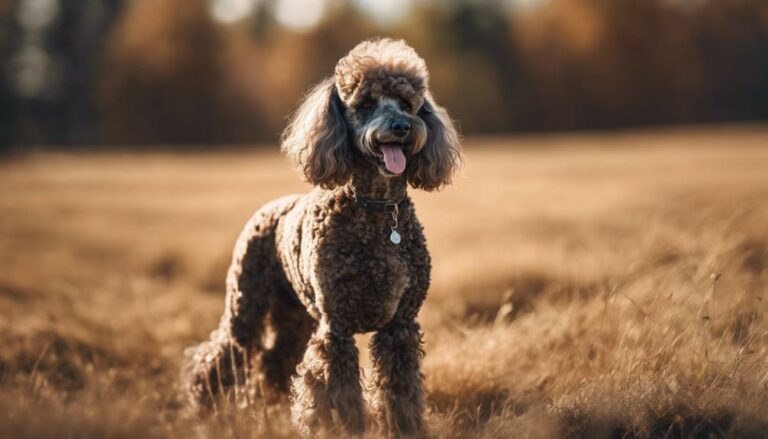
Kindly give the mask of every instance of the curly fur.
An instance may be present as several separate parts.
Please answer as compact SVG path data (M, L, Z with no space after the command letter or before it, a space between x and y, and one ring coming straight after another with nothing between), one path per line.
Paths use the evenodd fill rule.
M208 341L189 351L184 371L185 387L192 406L202 413L216 408L216 399L255 372L272 395L291 394L293 423L302 435L340 428L356 435L365 431L367 423L354 334L375 331L370 347L374 366L371 387L372 410L381 427L394 436L424 434L421 363L423 341L416 317L429 287L431 263L423 232L407 192L407 185L432 191L448 183L461 161L459 136L446 111L435 104L427 89L428 76L424 61L403 42L384 39L361 43L337 64L334 76L321 82L303 100L283 135L282 150L291 157L308 181L317 187L310 193L285 197L267 204L255 213L237 240L227 278L226 307L219 326ZM392 225L392 214L363 208L354 202L356 196L401 201L396 218L402 241L398 246L388 240ZM406 169L400 176L387 171L378 147L383 142L398 142L407 159ZM406 121L411 128L406 134L392 130L392 120ZM275 335L273 344L267 347L263 336L269 324Z
M310 183L326 188L331 188L345 183L351 175L350 152L347 147L348 133L344 119L342 105L332 79L327 79L315 87L304 99L284 133L281 148L303 172L306 180Z

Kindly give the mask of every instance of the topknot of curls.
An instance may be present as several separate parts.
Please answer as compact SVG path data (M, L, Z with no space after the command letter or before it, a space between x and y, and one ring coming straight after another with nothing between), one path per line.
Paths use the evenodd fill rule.
M378 97L384 95L397 96L409 102L413 111L417 111L424 102L424 95L428 87L428 73L425 62L415 51L402 40L382 39L364 41L351 50L346 56L339 61L335 69L335 81L339 96L347 107L354 107L364 95Z

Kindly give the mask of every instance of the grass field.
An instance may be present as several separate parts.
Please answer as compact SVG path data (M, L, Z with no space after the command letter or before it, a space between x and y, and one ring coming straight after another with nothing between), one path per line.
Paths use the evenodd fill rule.
M467 167L453 186L437 194L413 193L433 257L433 285L420 317L426 336L425 372L431 434L438 437L762 437L768 430L768 328L765 296L768 283L768 128L755 125L614 133L467 140ZM176 388L182 349L202 340L215 326L223 307L223 280L233 241L250 214L264 202L284 194L307 190L285 159L274 152L244 150L209 153L37 153L5 159L0 168L0 438L291 437L286 404L228 409L208 422L186 420Z

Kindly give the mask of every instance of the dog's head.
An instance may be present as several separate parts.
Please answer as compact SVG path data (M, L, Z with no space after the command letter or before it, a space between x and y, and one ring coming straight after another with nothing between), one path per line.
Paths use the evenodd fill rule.
M428 73L424 62L406 42L386 39L362 42L337 63L334 75L317 85L304 99L283 135L282 148L301 168L308 182L328 189L346 183L352 175L354 163L364 163L368 166L375 166L383 176L394 177L403 175L413 187L428 190L434 190L450 182L452 175L461 162L460 139L453 123L445 110L434 103L428 88Z

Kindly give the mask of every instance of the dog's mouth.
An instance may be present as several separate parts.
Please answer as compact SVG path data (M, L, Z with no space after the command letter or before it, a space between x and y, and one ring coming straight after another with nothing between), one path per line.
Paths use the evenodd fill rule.
M376 146L378 149L377 156L378 160L382 163L387 171L393 174L398 175L402 174L406 167L406 158L403 149L404 145L400 143L390 142L378 142Z

